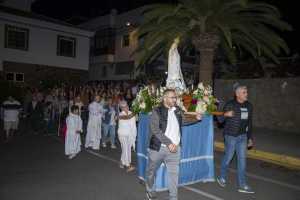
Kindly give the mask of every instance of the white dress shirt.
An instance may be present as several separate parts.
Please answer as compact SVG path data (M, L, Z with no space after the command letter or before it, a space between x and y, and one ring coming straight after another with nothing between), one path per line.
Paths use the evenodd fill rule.
M180 129L178 121L176 116L174 112L176 109L177 108L173 107L169 109L168 112L167 126L165 134L172 142L173 144L178 145L180 142Z

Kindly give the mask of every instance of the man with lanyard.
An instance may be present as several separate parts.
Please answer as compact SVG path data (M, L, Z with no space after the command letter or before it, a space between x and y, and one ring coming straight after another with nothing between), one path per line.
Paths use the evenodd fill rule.
M248 100L248 96L247 87L242 85L237 84L234 86L235 98L231 100L225 104L224 109L225 124L224 131L225 151L221 166L221 171L220 176L217 180L218 184L222 187L226 187L226 181L228 168L231 161L236 151L237 157L237 167L238 183L239 187L238 192L245 193L254 193L254 191L247 185L246 180L246 157L247 147L250 148L253 146L252 129L252 104Z

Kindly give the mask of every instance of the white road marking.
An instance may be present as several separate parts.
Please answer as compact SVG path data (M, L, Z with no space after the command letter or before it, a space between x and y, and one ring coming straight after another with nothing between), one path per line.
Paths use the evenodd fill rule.
M246 173L247 176L251 178L256 179L274 184L291 189L295 190L300 191L300 186L294 185L280 181L265 177L251 173ZM119 161L113 159L104 155L88 150L85 149L85 151L98 157L101 158L108 160L115 163L119 164ZM237 170L230 168L229 167L229 171L233 173L237 173ZM189 188L189 190L192 189L195 191L196 191L199 189L195 189L187 186L184 186L185 189ZM61 141L61 140L55 136L52 135L51 137L52 137L58 141L62 142ZM199 193L204 192L200 190L199 191ZM220 168L220 166L217 166L217 168ZM196 193L198 193L197 191Z
M184 189L188 190L201 195L206 197L210 199L217 200L225 200L219 197L203 191L198 189L193 188L189 186L183 186Z
M90 150L85 149L85 151L100 158L113 162L119 164L119 161L116 160L109 157L95 152Z
M294 189L295 190L300 191L300 187L296 185L294 185L280 181L269 178L268 178L258 175L251 173L246 173L246 174L248 177L260 180L271 183L279 185L283 187L286 187L290 189ZM237 173L237 170L230 168L229 170L234 173Z
M181 187L187 190L198 194L213 200L225 200L221 198L209 193L205 192L201 190L197 189L187 186L185 186ZM119 161L116 160L101 154L90 150L84 150L87 152L98 157L115 163L119 164Z

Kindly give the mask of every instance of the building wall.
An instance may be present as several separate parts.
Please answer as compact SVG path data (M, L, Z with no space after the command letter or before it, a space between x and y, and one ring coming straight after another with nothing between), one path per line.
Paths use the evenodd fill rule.
M144 8L139 8L123 13L117 14L114 9L110 14L104 16L98 17L86 23L80 25L80 27L95 31L101 31L101 29L110 28L114 28L116 32L115 41L115 54L111 54L96 56L91 55L90 61L89 76L90 80L113 80L130 79L134 78L134 74L117 74L116 71L119 71L115 68L125 62L134 62L135 58L133 55L133 51L137 48L138 44L136 38L134 38L133 32L139 23L141 19L141 13ZM130 39L130 46L125 47L122 45L123 41L123 36L129 33ZM102 76L103 66L107 68L106 76ZM130 25L127 25L129 21Z
M146 7L140 7L123 13L117 14L113 9L110 14L103 16L98 17L85 23L80 25L80 27L89 29L95 31L101 31L101 29L110 28L114 28L115 32L116 32L114 50L115 54L109 54L105 55L95 56L91 53L90 72L90 80L112 80L133 79L139 75L139 74L146 73L145 70L135 71L134 70L131 74L129 69L127 75L115 73L118 71L120 71L118 67L129 67L128 65L134 67L136 59L136 54L133 53L138 47L139 43L138 39L134 33L142 22L143 19L142 14ZM130 46L123 46L123 35L129 35L130 41ZM107 76L101 76L102 72L104 66L107 66L107 63L111 63L108 71L107 69ZM193 63L182 63L183 68L188 68L190 71L194 68ZM166 72L166 62L161 65L152 66L151 65L152 69L161 68ZM164 60L163 56L158 60ZM130 63L126 66L122 63ZM90 45L93 46L93 43Z
M219 79L215 81L215 94L218 99L226 101L232 98L233 94L232 85L236 82L247 85L248 86L249 98L254 107L254 116L253 123L255 127L259 127L271 129L281 130L289 132L295 132L300 133L300 78L286 78L284 79L254 79L232 80L221 80Z
M89 62L89 39L92 35L92 32L82 30L71 27L64 26L34 19L25 18L4 13L0 13L0 60L13 62L43 65L82 70L88 70ZM14 49L4 48L5 34L5 24L29 29L29 47L28 51L16 50ZM57 56L57 36L59 35L67 36L76 38L76 58L69 57Z
M116 17L116 27L118 28L116 40L116 50L115 61L118 62L130 61L134 61L135 59L134 55L132 55L134 51L138 46L138 41L136 37L134 37L134 31L141 22L142 18L141 16L142 12L144 9L144 7L140 7L142 8L135 9L125 13L122 13ZM131 35L130 36L130 46L126 47L122 47L122 41L123 35L127 34ZM129 27L126 23L130 23Z
M11 7L17 9L27 11L31 11L31 4L36 0L4 0L3 3L0 4L8 7Z
M80 84L86 82L88 79L88 71L84 70L73 69L50 66L23 63L9 62L3 62L4 75L9 72L20 73L24 73L24 83L19 83L30 86L38 87L42 85L53 83L57 83L57 84L61 83L76 84Z

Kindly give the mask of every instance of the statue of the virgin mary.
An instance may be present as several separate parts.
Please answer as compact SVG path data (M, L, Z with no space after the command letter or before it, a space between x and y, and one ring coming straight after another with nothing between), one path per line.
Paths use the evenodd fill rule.
M169 51L168 58L168 75L166 83L166 87L175 89L177 93L183 93L186 89L186 87L181 70L180 63L180 56L177 49L179 42L179 37L175 38L173 43Z

